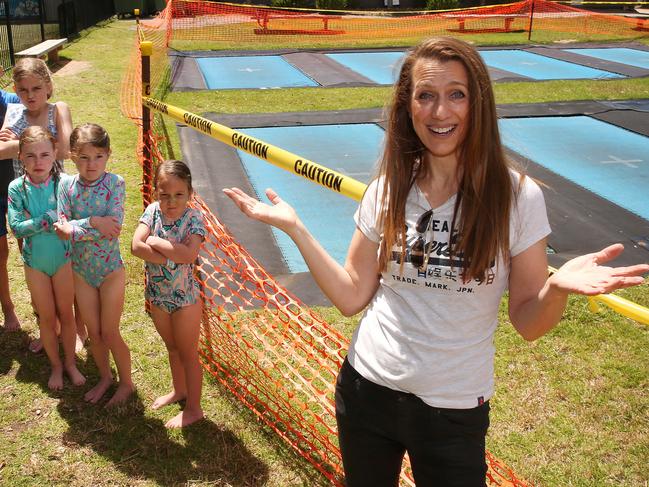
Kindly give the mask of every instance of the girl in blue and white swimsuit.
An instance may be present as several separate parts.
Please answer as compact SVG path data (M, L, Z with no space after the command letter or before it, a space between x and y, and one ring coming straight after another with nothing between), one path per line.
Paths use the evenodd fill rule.
M57 207L56 190L62 183L62 176L55 167L55 139L49 131L38 126L25 129L20 139L19 155L26 173L9 184L9 224L16 237L24 239L22 254L27 282L39 319L39 325L42 343L52 367L48 388L59 391L63 385L63 369L75 385L82 385L86 380L76 367L75 347L76 329L72 308L74 296L69 284L72 278L69 243L59 239L54 231L53 223L57 221ZM65 357L63 365L60 359L57 332L57 316L61 326L61 336Z
M125 185L122 177L105 171L110 152L110 141L105 129L95 124L83 124L72 131L70 140L71 156L79 173L62 181L58 190L59 222L55 226L59 237L72 240L72 267L78 306L88 330L90 349L99 371L100 377L99 383L84 395L85 400L96 404L104 395L113 382L108 352L113 354L119 377L119 386L107 405L111 406L125 401L134 391L131 375L131 363L130 352L119 331L120 320L124 302L125 272L119 249L119 238L124 212Z
M133 236L131 252L146 261L146 286L145 297L150 306L151 317L168 350L172 379L172 391L156 399L151 408L156 409L186 399L185 408L165 424L169 428L183 427L201 419L204 415L200 405L202 382L202 373L198 358L198 345L202 308L198 282L194 275L194 264L206 233L202 215L198 210L187 206L192 196L191 174L188 167L181 161L171 160L162 162L157 168L154 179L155 191L158 200L147 207Z
M18 139L27 127L37 125L49 130L56 140L57 146L55 165L60 173L63 169L63 160L68 157L69 147L69 139L72 128L71 114L68 106L64 101L49 102L54 90L51 73L43 60L36 58L22 58L16 62L12 72L12 77L14 84L14 90L20 99L21 104L8 104L3 126L0 132L0 158L13 158L15 178L23 174L22 166L17 157L18 145Z

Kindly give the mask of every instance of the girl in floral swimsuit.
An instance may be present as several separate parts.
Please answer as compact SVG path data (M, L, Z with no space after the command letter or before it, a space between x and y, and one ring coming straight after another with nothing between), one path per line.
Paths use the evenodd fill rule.
M38 314L41 339L52 368L47 387L53 390L60 390L63 386L63 369L77 387L85 383L85 378L76 367L75 346L76 328L72 309L74 294L69 285L72 275L70 263L70 246L68 242L59 240L54 231L53 225L57 220L56 188L62 184L61 175L54 164L56 151L55 138L48 130L33 125L21 134L19 155L26 173L9 184L9 224L16 237L25 239L22 251L26 278L34 306ZM65 357L63 364L60 359L57 333L57 317L61 326L61 336Z
M125 186L123 177L104 171L111 152L109 136L103 128L95 124L84 124L73 129L70 140L71 156L78 170L78 174L61 182L58 192L59 222L54 225L60 238L72 240L72 268L74 276L74 286L81 315L87 327L90 340L90 349L99 371L100 377L99 383L84 395L86 401L96 403L101 399L113 382L109 359L109 351L113 355L119 375L119 387L106 405L110 406L125 401L134 390L131 375L131 361L130 352L119 332L119 325L124 302L125 272L119 249L119 239L124 211Z
M192 195L191 175L189 169L182 161L170 160L158 165L154 180L158 200L147 207L134 234L131 250L134 255L146 261L147 284L145 294L150 305L152 319L168 350L173 384L172 391L154 401L152 408L156 409L181 400L186 399L185 409L166 423L167 428L183 427L201 419L204 415L200 405L202 382L202 375L198 357L198 344L202 308L198 284L194 276L194 264L206 232L202 217L198 210L186 206Z

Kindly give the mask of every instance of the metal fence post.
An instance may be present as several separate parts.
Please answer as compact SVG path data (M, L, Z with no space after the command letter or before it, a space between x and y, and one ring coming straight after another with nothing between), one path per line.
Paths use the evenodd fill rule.
M41 38L41 42L45 41L45 15L44 0L39 0L40 23Z
M150 109L143 104L142 107L142 133L143 155L143 174L142 176L144 209L151 202L153 175L152 152L151 147L151 116ZM150 58L152 54L152 42L148 41L140 41L142 76L142 97L150 97Z
M3 0L3 3L5 12L5 16L7 32L7 39L10 57L11 66L15 65L15 55L13 43L13 38L10 17L9 4L9 0Z

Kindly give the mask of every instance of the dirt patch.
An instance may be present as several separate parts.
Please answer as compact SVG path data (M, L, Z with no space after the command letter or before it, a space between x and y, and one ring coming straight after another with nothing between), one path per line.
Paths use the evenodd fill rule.
M82 61L73 61L68 62L54 73L54 76L69 76L77 74L86 70L90 69L92 65L90 62Z

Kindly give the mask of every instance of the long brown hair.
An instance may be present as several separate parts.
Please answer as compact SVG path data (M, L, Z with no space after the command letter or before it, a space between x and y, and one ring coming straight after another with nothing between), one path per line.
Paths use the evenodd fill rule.
M383 239L380 247L379 268L385 271L393 246L400 244L403 256L406 248L405 217L406 200L414 182L428 177L429 169L423 160L426 149L415 132L409 114L412 92L414 65L421 59L430 59L442 62L460 61L467 71L470 108L466 137L459 151L458 169L462 170L453 217L452 232L458 223L459 239L452 249L451 259L461 256L464 262L463 278L466 282L472 278L482 279L499 254L506 256L509 248L509 218L515 190L509 170L512 165L506 158L500 141L494 96L487 68L477 51L469 43L448 37L427 39L409 52L404 61L386 114L388 122L385 145L377 176L384 179L378 225L383 228Z

